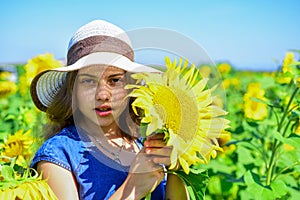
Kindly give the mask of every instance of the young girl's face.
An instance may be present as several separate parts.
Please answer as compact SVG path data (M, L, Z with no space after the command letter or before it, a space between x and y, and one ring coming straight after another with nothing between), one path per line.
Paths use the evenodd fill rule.
M83 68L78 71L77 79L76 80L75 91L78 109L80 110L84 117L83 121L90 123L91 122L103 128L110 128L116 125L121 114L127 106L128 101L124 99L128 93L124 88L126 82L125 71L116 67L99 65L96 65Z

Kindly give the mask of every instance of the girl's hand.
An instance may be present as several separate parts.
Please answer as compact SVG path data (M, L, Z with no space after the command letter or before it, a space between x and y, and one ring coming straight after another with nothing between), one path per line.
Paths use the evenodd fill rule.
M144 197L148 194L152 192L160 183L164 177L164 169L163 165L170 165L170 155L173 148L166 147L163 139L164 138L163 134L157 134L150 137L148 137L144 143L144 148L138 153L136 157L132 163L130 168L129 173L125 181L115 194L112 197L112 199L140 199Z
M170 157L172 151L172 147L167 147L164 141L164 134L160 133L147 137L146 141L144 143L145 149L145 153L150 156L152 156L152 161L157 164L162 164L166 166L169 166L171 162Z

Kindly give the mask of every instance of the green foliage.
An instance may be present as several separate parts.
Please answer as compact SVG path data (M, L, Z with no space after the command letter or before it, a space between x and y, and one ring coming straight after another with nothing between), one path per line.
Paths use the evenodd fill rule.
M226 87L226 109L229 113L227 117L231 122L231 128L228 130L231 134L232 139L225 144L224 151L206 165L193 166L189 175L181 171L167 173L176 173L186 184L192 199L221 199L241 199L245 200L252 199L300 199L300 107L299 81L300 71L300 62L294 62L287 66L291 69L284 73L282 69L277 72L253 72L228 70L222 74L223 81L230 83ZM8 136L20 130L26 131L30 129L36 139L35 144L37 148L43 139L40 131L45 121L43 113L37 111L30 98L29 88L25 88L25 93L20 91L24 84L18 79L16 83L18 87L17 92L4 98L0 98L0 144L5 142ZM12 187L20 182L30 179L35 179L37 175L32 175L30 169L16 164L16 158L7 158L1 155L1 159L8 159L9 162L1 161L0 188ZM268 106L268 111L267 117L261 120L250 119L245 117L244 102L244 96L247 92L249 83L260 83L265 98L250 97L250 101ZM22 65L16 67L17 77L21 77L26 73ZM145 133L145 127L141 128L141 133ZM299 49L293 52L300 53ZM0 149L1 154L4 149Z
M24 76L24 65L17 65L16 68L17 73L16 75L18 78L16 82L18 88L16 93L12 94L7 97L3 98L0 97L0 125L1 123L0 130L0 142L3 142L8 135L13 134L19 130L23 130L26 131L31 129L36 139L39 140L42 136L40 132L42 129L43 124L45 124L45 115L37 110L30 97L29 87L24 86L24 83L21 82L19 78ZM21 93L21 87L25 88L25 93Z
M28 85L26 85L21 81L20 77L24 76L24 65L16 66L16 74L17 79L15 83L17 87L16 92L0 97L0 174L0 190L4 190L8 188L13 188L25 182L37 179L37 172L36 172L28 166L33 155L43 140L42 134L41 132L43 124L45 124L44 115L36 109L31 99ZM22 138L16 138L12 141L8 141L10 137L21 131L24 133L28 131L32 134L30 138L33 138L32 144L28 147L23 143ZM25 147L28 148L28 156L22 157L25 151ZM25 158L29 160L21 160ZM8 81L6 80L0 80L1 81Z
M280 70L277 72L249 72L232 70L228 73L222 75L224 81L232 80L238 77L239 85L230 84L226 90L228 118L231 122L231 126L230 130L232 139L225 146L225 152L220 154L217 158L206 165L210 179L207 189L206 199L296 199L300 199L300 132L296 130L300 122L300 107L299 101L300 97L299 86L295 80L298 78L300 73L299 62L295 62L289 65L292 71L285 74ZM262 104L267 105L268 109L268 113L267 117L261 120L256 120L245 117L244 103L245 101L244 96L247 92L247 88L250 83L260 83L263 90L265 99L255 98L251 98L251 101Z
M182 170L179 170L175 172L169 172L175 174L179 177L181 178L181 179L185 184L188 190L190 197L191 200L200 200L204 199L209 177L208 178L207 172L200 169L191 168L190 172L191 173L187 174Z

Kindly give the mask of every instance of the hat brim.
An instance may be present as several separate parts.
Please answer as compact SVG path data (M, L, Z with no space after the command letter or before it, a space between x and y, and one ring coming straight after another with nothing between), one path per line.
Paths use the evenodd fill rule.
M42 111L46 111L48 107L61 87L64 82L66 76L66 72L78 70L84 67L101 64L109 66L113 66L124 70L128 72L135 73L149 72L158 73L163 73L160 70L137 63L133 62L125 56L116 53L108 52L97 52L86 55L73 64L65 67L55 68L50 70L44 71L37 75L32 81L30 90L33 101L38 108Z
M77 70L82 68L83 67L93 65L102 64L110 66L114 66L123 70L134 73L141 72L154 72L161 73L161 71L157 69L140 64L132 61L126 57L122 55L116 53L110 52L94 52L83 57L73 64L66 67L57 68L52 70L58 71L65 72Z

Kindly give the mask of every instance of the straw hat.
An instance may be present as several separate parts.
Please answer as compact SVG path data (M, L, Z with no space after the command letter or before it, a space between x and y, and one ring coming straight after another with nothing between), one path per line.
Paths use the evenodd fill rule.
M134 62L134 52L129 38L125 31L114 25L104 20L95 20L83 26L77 30L71 39L68 46L67 61L67 66L44 71L37 75L33 80L31 86L31 96L36 106L42 111L46 111L53 99L64 83L67 72L77 70L89 65L102 64L114 66L129 72L160 72L159 70L140 64Z

